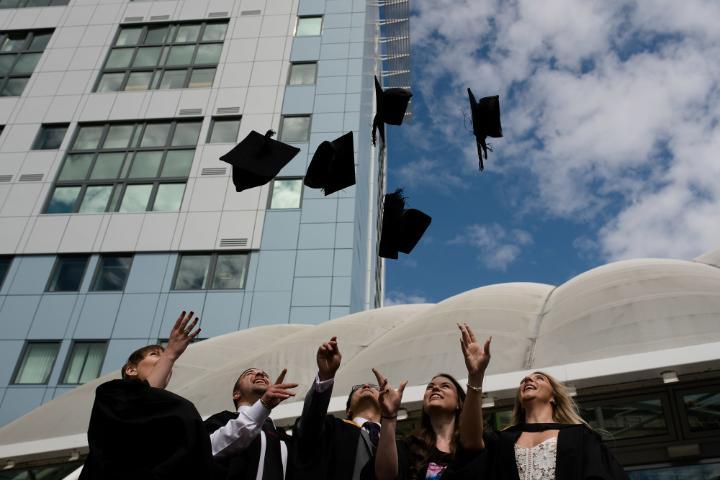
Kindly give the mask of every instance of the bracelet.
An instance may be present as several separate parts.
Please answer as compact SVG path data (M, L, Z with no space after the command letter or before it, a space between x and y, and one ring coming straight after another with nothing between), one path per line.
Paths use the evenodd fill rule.
M381 415L381 417L382 419L393 420L397 419L397 415L393 416L389 416Z
M471 385L469 382L467 385L467 388L475 392L480 393L482 392L482 385L478 386Z

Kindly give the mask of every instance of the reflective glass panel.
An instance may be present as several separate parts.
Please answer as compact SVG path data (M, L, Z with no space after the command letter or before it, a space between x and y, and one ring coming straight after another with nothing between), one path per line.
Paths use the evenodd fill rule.
M192 73L188 88L208 88L212 87L216 70L217 69L211 68L213 69L194 69Z
M129 76L125 88L126 91L144 90L148 89L154 72L132 72Z
M200 30L200 25L182 25L179 26L175 42L180 43L194 42L197 41Z
M187 75L187 70L169 70L164 72L162 79L158 88L161 89L171 89L184 88Z
M13 68L13 74L17 75L28 74L32 74L42 54L40 53L29 53L20 55L18 60L15 64Z
M143 212L147 210L147 205L152 191L153 185L128 185L125 190L121 205L118 211L121 212Z
M606 432L612 438L616 440L628 438L645 437L668 434L668 427L666 422L662 398L648 398L646 399L611 400L606 403L591 407L581 407L581 415L593 428Z
M2 287L8 271L12 262L12 257L0 257L0 288Z
M281 135L281 141L286 142L307 142L309 138L310 124L310 117L306 116L300 116L296 117L283 117Z
M57 259L53 275L48 285L48 291L54 292L61 291L78 291L84 274L86 265L88 260L88 256L64 256Z
M245 273L247 266L248 255L244 254L222 254L217 257L216 269L215 267L213 282L211 288L216 289L239 289L244 288Z
M74 206L81 187L56 187L47 208L46 213L50 214L61 213L72 213L74 210Z
M166 63L169 66L186 65L191 64L195 46L173 46L170 50Z
M288 83L291 85L313 85L316 81L316 75L317 63L306 63L304 64L292 64Z
M289 179L285 180L273 180L272 195L270 206L271 209L287 209L300 208L300 204L302 193L302 179Z
M7 75L10 71L14 62L18 55L10 55L0 55L0 76Z
M158 65L158 61L161 51L161 47L142 47L137 49L137 53L133 62L133 67L150 67Z
M104 359L106 342L100 342L94 343L86 342L74 343L62 382L63 384L83 384L98 377Z
M224 40L226 33L227 28L227 24L208 24L205 28L202 39L204 41L220 41Z
M207 278L210 266L211 255L183 255L180 259L174 287L175 290L193 290L206 288Z
M168 136L170 129L170 124L164 123L159 123L155 124L148 124L145 129L141 143L141 147L147 147L166 146Z
M30 78L9 78L3 88L2 92L0 92L0 96L20 96L24 90L25 86Z
M231 118L229 119L214 119L212 127L211 135L209 139L209 143L236 143L240 125L240 118Z
M103 74L97 88L97 92L119 91L121 87L125 74L123 73L112 73L108 74Z
M106 63L105 68L125 68L129 66L132 60L134 49L130 48L122 48L120 49L113 49L110 54Z
M172 141L172 146L195 146L197 143L201 127L201 123L186 123L177 123L176 126Z
M58 178L60 180L84 180L87 176L88 171L94 156L94 154L74 154L72 155L68 155L66 159L62 170Z
M691 432L699 432L720 431L720 391L708 391L702 392L682 395L682 397L687 415L687 420L689 428Z
M159 152L137 152L134 157L133 163L129 175L130 178L139 178L154 177L157 175L159 166L162 160L163 152L157 151Z
M118 35L115 45L120 46L126 46L135 45L138 43L140 36L142 32L142 27L127 27L121 29Z
M105 186L88 186L86 189L85 194L79 209L79 213L100 213L106 211L108 202L113 189L111 185Z
M52 35L51 33L42 33L40 34L36 34L34 35L30 45L29 50L35 50L33 51L41 50L45 49Z
M40 130L39 135L33 148L36 149L58 149L61 145L68 128L66 125L48 126L43 125Z
M166 25L162 26L150 26L145 39L144 44L160 44L164 42L167 36L169 29L170 28Z
M120 291L124 289L132 262L132 256L127 255L121 256L102 256L99 261L95 278L92 287L92 291Z
M316 36L321 35L322 23L322 17L301 17L303 18L298 18L296 32L296 36Z
M211 64L215 65L219 62L222 49L222 44L211 44L209 45L200 45L198 48L197 55L194 62L196 64Z
M185 189L185 184L159 184L152 211L176 211L180 209Z
M24 45L26 40L27 34L23 33L12 33L8 34L0 44L0 51L9 52L18 51L22 49Z
M104 126L88 126L86 127L81 127L74 142L73 149L84 150L97 148L102 134Z
M109 149L112 148L126 148L128 145L132 136L134 125L111 125L104 142L103 148Z
M51 373L59 348L59 343L54 342L52 343L29 343L25 351L13 383L18 384L46 384Z
M122 166L125 154L123 153L100 153L97 158L90 177L92 179L113 179L118 177L120 170Z
M192 164L194 156L194 150L172 150L167 152L165 162L162 169L161 176L164 177L188 177Z

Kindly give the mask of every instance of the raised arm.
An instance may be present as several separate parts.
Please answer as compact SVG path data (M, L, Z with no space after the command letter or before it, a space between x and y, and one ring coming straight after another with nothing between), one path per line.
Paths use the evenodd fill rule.
M467 324L458 325L461 332L461 346L468 374L468 384L467 397L464 403L460 419L460 442L465 449L472 450L478 450L484 448L483 433L482 394L482 386L485 372L490 360L490 348L491 338L487 339L483 345L478 343L473 332Z
M397 413L402 400L403 391L408 381L403 381L397 389L388 384L388 379L375 369L371 369L376 376L380 391L381 421L381 428L380 435L375 457L375 473L377 480L393 480L397 478L399 473L398 458L396 439Z
M158 388L165 389L169 383L172 372L173 365L186 349L193 340L200 333L201 329L193 330L199 321L198 316L193 319L194 311L187 314L183 311L176 321L170 334L167 347L163 352L148 378L148 383L152 386Z

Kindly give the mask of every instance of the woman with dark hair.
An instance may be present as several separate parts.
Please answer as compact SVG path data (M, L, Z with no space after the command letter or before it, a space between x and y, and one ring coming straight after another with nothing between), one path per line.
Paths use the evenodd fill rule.
M455 378L448 374L442 373L435 375L427 385L424 393L420 426L405 438L396 442L397 414L407 382L403 382L397 389L391 387L385 377L373 368L380 387L381 423L380 437L375 459L375 471L377 480L392 480L397 479L418 480L422 479L435 480L440 479L453 458L459 439L459 420L465 398L465 392Z
M481 346L468 325L459 325L462 334L461 345L468 373L468 397L461 415L460 440L463 450L463 463L467 460L475 464L476 478L499 480L611 480L628 478L622 469L602 442L600 437L580 416L575 402L561 383L546 373L537 371L523 377L516 393L511 426L498 433L484 431L482 412L482 383L490 358L490 338Z

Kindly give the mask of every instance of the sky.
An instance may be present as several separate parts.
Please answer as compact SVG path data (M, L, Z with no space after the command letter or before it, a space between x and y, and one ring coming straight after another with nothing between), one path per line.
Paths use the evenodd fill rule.
M413 120L399 127L388 126L388 191L404 187L407 208L417 208L433 216L432 224L412 253L386 262L385 304L435 302L473 288L503 282L537 282L558 285L587 270L612 261L643 257L690 259L720 247L720 27L720 2L713 0L610 0L411 0ZM469 122L468 86L477 98L499 94L504 138L487 139L493 146L483 172L478 171L477 151Z

